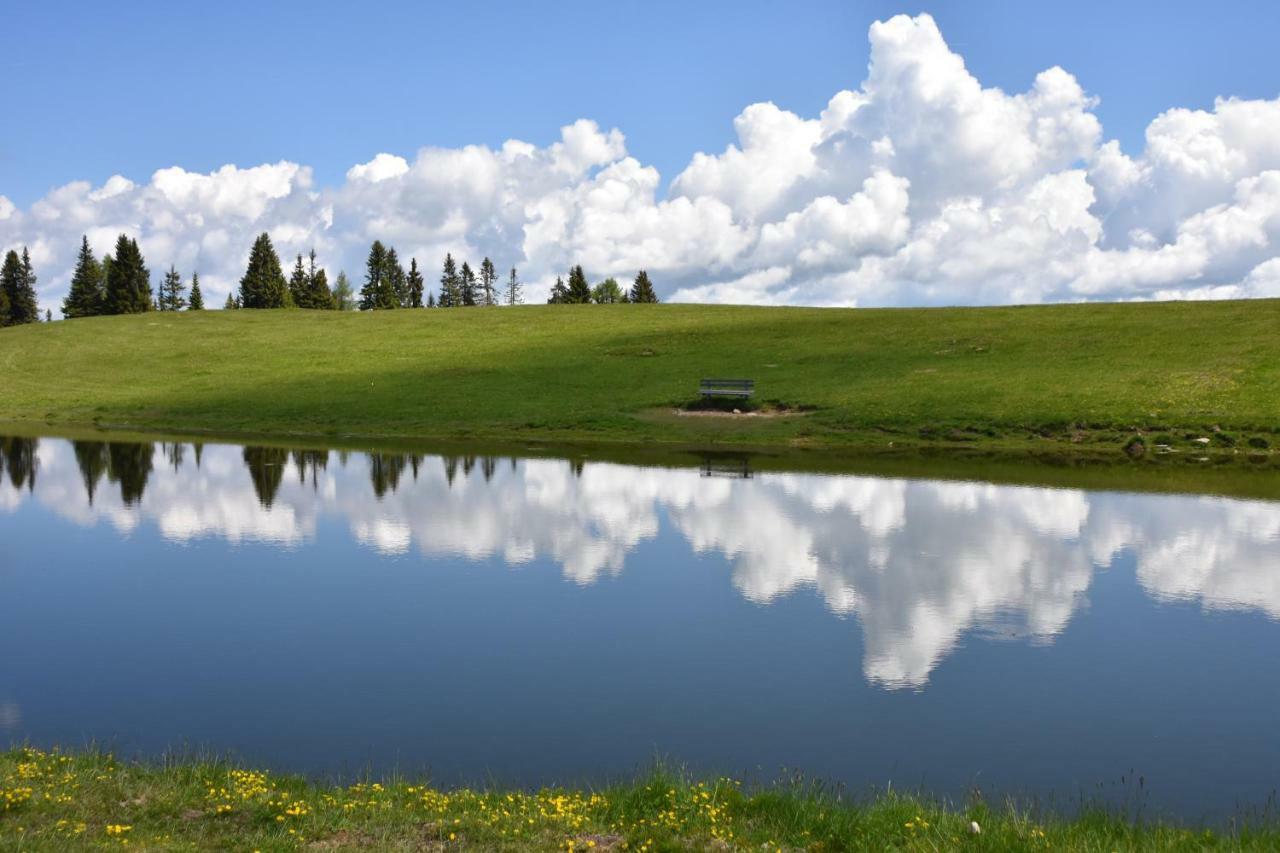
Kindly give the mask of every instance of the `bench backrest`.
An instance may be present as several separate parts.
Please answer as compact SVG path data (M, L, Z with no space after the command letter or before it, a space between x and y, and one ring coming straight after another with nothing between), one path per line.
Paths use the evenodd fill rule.
M747 390L754 388L754 380L748 379L717 379L703 378L700 383L702 388L727 388Z

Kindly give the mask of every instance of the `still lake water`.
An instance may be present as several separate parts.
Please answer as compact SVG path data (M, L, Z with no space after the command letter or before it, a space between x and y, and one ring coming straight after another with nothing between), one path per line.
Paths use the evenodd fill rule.
M47 439L0 440L0 741L79 746L93 739L129 756L190 747L232 753L251 765L329 776L388 771L429 772L437 782L576 783L629 775L666 755L697 770L769 781L791 768L855 788L888 784L960 797L972 786L1070 805L1081 795L1130 802L1189 819L1229 815L1242 804L1262 805L1280 781L1280 503L844 475L750 473L749 463L676 469L559 460L424 456L161 443L115 444Z

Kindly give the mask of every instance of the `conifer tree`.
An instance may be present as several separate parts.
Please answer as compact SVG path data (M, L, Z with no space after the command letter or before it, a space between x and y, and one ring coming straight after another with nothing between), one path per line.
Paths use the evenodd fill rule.
M485 257L480 265L479 280L479 287L482 304L488 306L497 305L497 276L495 266L489 258Z
M440 279L441 289L438 303L439 307L449 308L456 307L461 304L460 280L454 260L448 252L443 265L442 275Z
M7 254L4 265L0 266L0 328L4 327L9 325L10 319L8 291L6 284L8 260ZM16 263L17 259L16 253L12 253Z
M282 271L279 259L268 233L264 232L254 241L245 274L240 281L238 304L243 309L267 309L288 307L291 303L288 284Z
M202 293L200 289L199 282L198 273L193 273L188 309L191 311L203 310L204 308Z
M45 316L45 322L50 323L52 322L52 316L51 309L46 309Z
M117 241L114 256L106 266L107 274L105 280L104 313L113 314L142 313L151 310L153 304L149 274L136 240L121 234Z
M573 304L583 304L590 303L592 298L591 288L581 265L576 265L570 271L567 290L568 296L566 301Z
M426 308L436 308L437 306L435 298L434 293L428 292L427 297L427 301Z
M627 301L633 303L657 303L659 300L646 272L642 269L637 275L629 292Z
M186 306L186 300L183 294L185 286L175 267L171 265L170 271L166 272L160 287L160 292L157 302L159 310L166 311L178 311Z
M406 279L407 289L407 300L406 307L415 308L423 308L424 280L418 268L415 258L411 258L411 266Z
M67 318L93 316L102 313L103 293L103 272L101 264L96 260L85 236L84 236L71 282L68 296L64 299L62 309L63 316Z
M16 251L11 250L7 253L3 264L0 268L0 287L4 292L4 301L7 305L7 310L2 323L6 325L19 325L39 321L39 311L34 287L36 280L27 249L24 247L20 257Z
M555 283L552 288L549 296L547 300L548 304L564 304L569 301L568 294L568 290L560 276L557 276Z
M240 307L236 298L233 294L229 293L224 304L224 310L235 310Z
M381 307L390 308L407 307L409 301L407 279L404 269L400 263L395 249L391 246L387 253L385 284L380 296Z
M355 310L356 306L354 292L344 271L340 271L332 291L334 309L342 311Z
M387 270L387 252L381 241L375 240L371 247L366 263L366 280L361 289L359 306L360 310L372 310L383 307L380 303L380 296L385 291L386 285L385 278Z
M10 293L10 315L15 324L33 322L39 322L39 310L35 287L37 278L32 265L27 247L23 246L21 258L21 267L22 273L16 293Z
M327 273L323 268L318 268L315 261L316 254L314 248L310 251L304 302L299 303L299 307L321 310L332 310L337 307L335 296L328 286Z
M293 305L302 308L312 307L308 304L310 300L309 287L310 282L306 270L303 265L303 256L299 252L296 257L296 262L291 274L288 285Z
M506 304L511 305L519 304L523 302L523 285L519 280L517 274L517 269L513 266L510 271L506 289L505 298Z
M459 286L461 298L461 304L465 306L475 306L477 303L477 282L476 277L469 265L469 263L464 261L461 268L459 279Z

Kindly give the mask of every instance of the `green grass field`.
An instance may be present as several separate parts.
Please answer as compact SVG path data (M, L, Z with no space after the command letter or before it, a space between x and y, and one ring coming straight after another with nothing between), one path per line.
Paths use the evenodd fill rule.
M922 444L1118 450L1140 430L1149 449L1162 442L1187 452L1205 449L1193 439L1210 437L1209 450L1267 453L1280 436L1280 300L1187 303L1067 305L1011 308L854 310L673 305L563 306L358 313L287 311L208 312L91 318L0 330L0 421L53 426L255 435L655 444L695 447L880 447ZM674 411L693 402L703 376L753 377L762 414L695 416Z
M636 780L594 789L501 790L443 789L403 780L368 781L344 786L320 784L216 762L178 760L152 765L122 762L100 753L67 754L21 749L0 754L0 850L56 851L129 847L146 850L474 850L545 851L782 850L1025 851L1276 850L1280 837L1274 821L1237 821L1231 833L1153 822L1136 823L1097 809L1064 818L976 800L955 807L897 794L852 799L830 788L791 780L784 785L750 786L725 778L702 782L660 769Z

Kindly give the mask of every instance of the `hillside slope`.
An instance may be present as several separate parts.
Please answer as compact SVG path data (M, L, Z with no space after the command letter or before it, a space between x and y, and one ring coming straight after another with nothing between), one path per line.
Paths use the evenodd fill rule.
M288 311L219 311L92 318L0 330L0 421L215 433L706 444L840 446L897 443L1031 444L1062 441L1114 449L1140 429L1153 441L1192 441L1191 433L1214 435L1214 445L1263 446L1280 423L1280 300L1230 302L1066 305L1010 308L856 310L675 305L563 306L359 313ZM702 376L754 377L765 416L694 416L674 411L693 402Z

